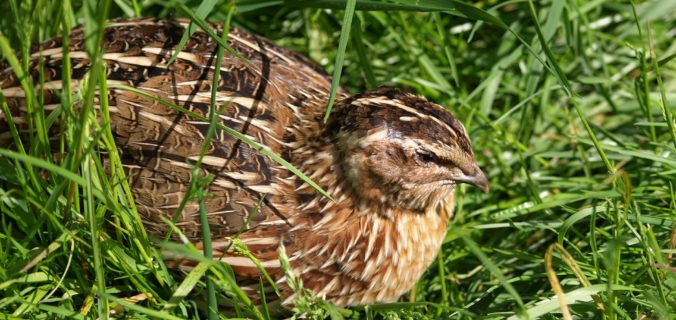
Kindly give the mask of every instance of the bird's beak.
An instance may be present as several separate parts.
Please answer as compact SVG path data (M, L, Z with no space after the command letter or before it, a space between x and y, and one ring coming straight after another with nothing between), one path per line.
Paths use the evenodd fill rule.
M489 192L490 186L487 178L478 166L475 165L471 173L467 173L459 177L454 178L454 180L461 182L470 184L479 188L485 192Z

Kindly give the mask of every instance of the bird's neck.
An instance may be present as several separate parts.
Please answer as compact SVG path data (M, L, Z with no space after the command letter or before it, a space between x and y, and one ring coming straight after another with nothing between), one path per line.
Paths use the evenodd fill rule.
M304 241L290 242L286 252L292 252L292 268L303 280L304 285L320 297L338 283L351 288L350 295L331 297L333 302L342 305L366 304L378 302L393 302L414 284L434 259L443 241L447 224L453 209L453 193L449 194L434 208L421 212L364 201L359 190L355 189L345 177L342 156L334 140L317 139L296 150L293 164L328 193L334 200L323 197L312 187L298 179L296 188L297 210L303 213L294 215L289 222L291 228L284 236Z

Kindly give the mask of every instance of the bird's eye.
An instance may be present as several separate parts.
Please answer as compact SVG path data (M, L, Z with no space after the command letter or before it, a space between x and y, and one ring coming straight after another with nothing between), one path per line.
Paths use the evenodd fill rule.
M416 151L416 154L419 159L423 162L427 163L431 163L436 162L437 159L436 158L432 153L425 151Z

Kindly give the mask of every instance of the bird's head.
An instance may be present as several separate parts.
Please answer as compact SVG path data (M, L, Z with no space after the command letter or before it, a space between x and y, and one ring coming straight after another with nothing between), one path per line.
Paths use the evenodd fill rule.
M420 211L432 206L452 192L456 183L468 183L488 192L489 182L475 161L467 133L460 121L442 107L421 97L394 88L382 88L351 97L339 102L329 121L328 128L339 147L343 174L362 200L373 201L385 206L411 209Z

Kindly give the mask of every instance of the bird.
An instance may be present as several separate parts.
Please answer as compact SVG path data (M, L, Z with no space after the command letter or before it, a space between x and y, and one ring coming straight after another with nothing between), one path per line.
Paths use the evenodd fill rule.
M256 143L245 143L219 128L208 145L199 170L212 177L205 202L215 258L231 266L238 281L257 283L262 274L254 262L232 250L233 238L243 243L281 288L281 302L291 304L296 293L283 283L286 276L278 258L280 247L286 254L291 271L314 296L344 307L392 302L411 289L438 254L452 215L456 184L468 183L488 192L490 183L476 162L468 134L461 122L444 107L400 88L382 87L353 95L339 87L336 103L327 121L323 121L331 89L331 78L313 61L262 37L231 27L226 42L237 54L226 52L219 70L215 66L218 43L201 28L192 34L179 52L174 52L190 21L178 19L151 19L109 20L103 35L103 56L108 84L108 99L111 127L140 219L148 233L162 237L172 230L169 225L190 184L192 170L211 124L203 118L210 115L213 74L218 73L215 104L223 107L217 121ZM61 107L63 39L55 38L33 47L29 62L31 78L44 93L44 107L47 112ZM0 62L0 87L15 123L26 129L26 96L16 75L7 63ZM85 49L85 34L82 28L72 30L68 50L71 61L72 89L74 93L92 65ZM190 199L174 222L185 237L199 246L202 237L199 204ZM323 195L287 167L261 153L261 149L276 154L308 177L330 196ZM12 144L5 113L0 116L0 141ZM185 114L158 101L167 101L195 113ZM218 33L224 32L221 25L209 24ZM101 102L98 93L94 101L97 110ZM246 292L253 297L260 291L253 289Z

